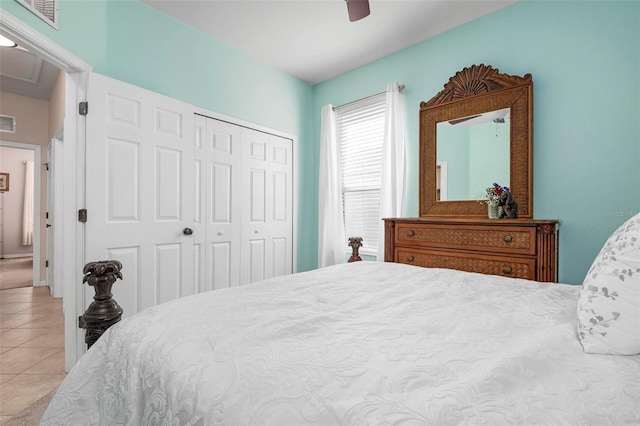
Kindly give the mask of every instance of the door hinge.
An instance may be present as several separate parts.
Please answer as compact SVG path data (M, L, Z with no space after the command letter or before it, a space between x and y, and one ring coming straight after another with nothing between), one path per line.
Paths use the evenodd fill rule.
M49 267L49 262L47 259L45 262L45 267Z
M49 171L49 164L47 161L45 164L44 162L47 171Z
M88 112L88 102L84 101L79 103L79 115L86 116Z
M49 212L46 212L46 219L50 218L49 217Z
M82 315L78 317L78 328L85 328L84 319L83 321L83 317Z
M78 211L78 221L82 223L86 223L87 221L87 209L81 209L79 210Z

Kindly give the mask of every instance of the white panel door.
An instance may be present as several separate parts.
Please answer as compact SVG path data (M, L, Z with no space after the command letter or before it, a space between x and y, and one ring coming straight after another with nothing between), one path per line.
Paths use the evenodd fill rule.
M241 285L292 272L292 169L292 141L254 130L243 128L243 162L242 189L243 201L241 235L241 258L243 263L240 280Z
M63 239L64 240L63 224L62 220L64 211L63 206L63 199L61 191L56 192L56 188L62 188L63 184L62 180L64 175L63 152L64 146L63 141L54 137L49 144L48 148L47 183L48 190L47 195L47 258L48 266L46 271L47 275L47 284L50 288L52 297L57 298L63 297L63 282L61 262L56 258L56 254L64 253Z
M269 167L267 159L267 153L270 136L265 133L243 128L243 142L242 146L243 156L242 193L243 201L241 235L241 255L243 262L240 281L242 285L262 280L269 277L268 267L269 263L267 246L268 242L267 228L267 201L269 197L267 191L271 189L267 184Z
M55 139L52 139L47 146L46 173L46 187L47 185L45 225L46 227L46 264L47 266L45 271L46 275L46 284L50 289L52 297L61 297L54 292L58 287L54 281L54 269L55 265L54 258L55 253L54 248L54 239L52 226L53 218L53 208L54 192L55 186L53 185L55 178L53 173L55 149L54 145Z
M202 255L203 284L200 291L204 291L237 286L240 278L240 213L242 205L240 185L241 171L241 127L236 125L215 119L196 116L196 133L203 136L196 136L196 168L201 176L199 187L202 193L200 211L197 219L203 222L205 239L198 237L197 243L204 248Z
M207 152L206 148L206 128L207 118L200 115L194 115L194 137L193 142L194 152L193 173L194 184L193 189L194 193L193 244L194 274L194 285L196 293L208 290L205 281L205 277L206 273L205 268L206 264L205 260L206 230L205 222L207 202L205 198L206 178L205 173Z
M270 266L271 276L278 276L292 273L293 245L293 159L292 140L271 135L267 155L270 167L268 178L272 189L269 193L270 198L268 204L269 209L267 213L268 223L268 249L271 253L270 260Z
M184 228L194 228L194 117L192 107L176 100L93 73L89 80L88 99L86 165L86 206L89 214L86 229L86 262L116 258L123 264L123 280L113 285L113 296L124 310L123 316L127 317L145 308L176 298L193 294L198 291L194 277L194 236L184 234ZM92 301L93 289L86 287L85 308Z

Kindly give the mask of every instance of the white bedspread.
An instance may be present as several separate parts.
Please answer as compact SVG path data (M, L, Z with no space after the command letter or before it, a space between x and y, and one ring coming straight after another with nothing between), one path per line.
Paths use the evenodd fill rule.
M151 308L112 327L81 359L60 387L41 421L45 425L165 425L392 425L501 425L510 424L571 425L640 424L640 356L586 355L576 337L577 286L548 284L440 269L428 269L390 263L358 262L275 279L243 287L216 291L180 299Z

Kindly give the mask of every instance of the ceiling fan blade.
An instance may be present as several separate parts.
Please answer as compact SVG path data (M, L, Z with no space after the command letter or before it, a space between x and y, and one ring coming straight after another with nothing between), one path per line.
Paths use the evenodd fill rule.
M369 0L346 0L349 18L350 22L354 22L364 18L370 14Z
M481 115L480 113L479 115L475 115L458 119L451 120L450 119L449 124L454 125L459 124L468 120L482 116Z

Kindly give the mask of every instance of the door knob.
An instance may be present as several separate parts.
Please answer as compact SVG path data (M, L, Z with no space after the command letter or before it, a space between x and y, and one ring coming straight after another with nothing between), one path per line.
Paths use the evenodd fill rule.
M191 235L193 234L193 230L190 228L187 227L183 229L183 234L186 235Z

